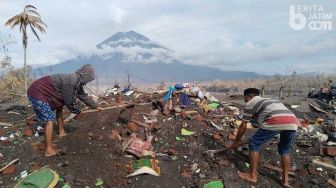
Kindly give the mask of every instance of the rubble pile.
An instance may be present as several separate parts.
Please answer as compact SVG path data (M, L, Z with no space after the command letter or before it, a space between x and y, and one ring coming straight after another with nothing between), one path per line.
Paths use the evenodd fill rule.
M61 151L59 156L44 158L43 126L31 120L32 110L20 108L13 113L13 109L0 112L0 161L2 165L0 187L13 187L18 181L34 171L46 166L58 173L59 177L57 187L190 187L245 187L251 185L236 176L236 170L246 171L249 166L247 139L257 130L249 123L248 130L238 150L224 150L224 144L236 138L241 115L241 106L237 105L228 99L224 101L219 100L209 94L189 85L182 84L176 87L150 93L129 90L120 93L119 88L108 89L105 94L97 100L103 111L99 113L84 109L85 114L80 120L74 120L69 113L65 129L69 133L65 138L55 140L55 144ZM331 187L336 185L335 173L336 169L335 162L336 150L335 119L322 113L318 119L307 119L302 120L291 154L292 158L291 167L291 183L296 187ZM276 138L264 147L261 153L258 183L252 186L261 187L281 187L279 178L282 171L276 145L280 138Z

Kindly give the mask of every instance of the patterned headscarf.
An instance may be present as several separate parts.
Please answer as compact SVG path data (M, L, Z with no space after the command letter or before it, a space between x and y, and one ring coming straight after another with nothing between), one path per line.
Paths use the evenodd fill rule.
M79 77L80 83L84 85L94 80L95 78L95 73L93 67L89 64L87 64L83 66L78 70L77 69L76 73Z

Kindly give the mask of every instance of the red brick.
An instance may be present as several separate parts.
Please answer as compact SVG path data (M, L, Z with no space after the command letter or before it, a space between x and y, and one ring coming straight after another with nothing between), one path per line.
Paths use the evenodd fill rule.
M8 175L13 174L15 170L15 165L13 164L9 166L2 171L3 174Z
M110 139L115 140L121 140L121 138L118 131L114 130L112 130L112 132L109 136Z
M30 127L26 127L23 131L24 136L31 137L33 135L33 131Z
M222 135L220 133L216 132L212 134L212 136L213 140L220 141L222 139Z
M181 176L184 178L190 178L191 176L189 167L184 167L181 173Z
M236 139L236 135L235 135L231 133L228 138L230 140L235 140Z
M199 123L200 122L204 121L204 117L198 114L195 118L195 121L196 119Z
M127 129L131 131L132 132L139 132L140 130L138 125L134 122L129 122L127 125Z
M4 130L0 129L0 137L4 137L6 134L6 132Z
M32 167L32 171L36 171L40 169L42 167L40 162L35 162L33 166Z
M167 152L168 154L168 155L172 156L177 155L177 151L175 149L171 148L169 148Z
M327 155L332 157L336 156L336 147L326 147L326 153Z

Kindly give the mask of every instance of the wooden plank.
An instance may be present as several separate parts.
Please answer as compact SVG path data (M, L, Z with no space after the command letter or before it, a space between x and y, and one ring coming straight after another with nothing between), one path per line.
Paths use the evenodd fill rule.
M0 126L6 127L4 126L12 127L13 125L14 124L4 122L0 122Z
M315 159L313 161L314 164L322 165L321 166L334 170L336 170L336 166L323 162Z
M311 103L308 103L314 110L327 114L329 113L319 108L315 105Z
M278 172L279 172L283 173L283 169L269 164L264 164L263 167L274 170ZM289 171L289 175L295 176L295 173L291 171Z
M331 179L329 179L328 182L329 183L335 187L336 187L336 181L335 181Z

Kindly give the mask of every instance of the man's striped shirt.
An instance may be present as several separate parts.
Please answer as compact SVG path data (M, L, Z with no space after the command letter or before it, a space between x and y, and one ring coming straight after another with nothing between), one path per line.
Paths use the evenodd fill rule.
M255 122L263 129L276 131L281 130L297 130L299 122L295 115L282 103L280 101L267 98L262 98L258 96L254 96L250 101L245 104L243 117L242 120L248 122L252 121Z

